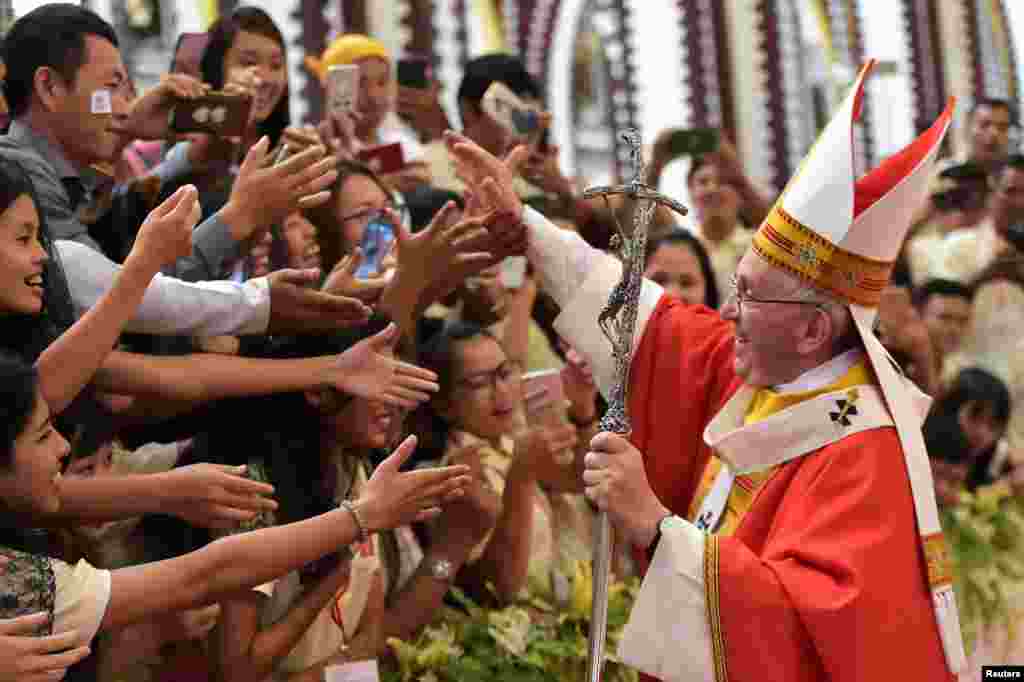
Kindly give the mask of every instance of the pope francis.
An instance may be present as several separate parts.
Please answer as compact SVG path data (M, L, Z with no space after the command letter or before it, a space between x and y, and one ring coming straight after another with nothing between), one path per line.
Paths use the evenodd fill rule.
M628 439L608 432L593 438L583 477L588 497L607 512L648 570L618 651L623 661L661 680L758 681L952 680L965 663L948 558L938 521L930 470L919 427L930 400L899 373L872 331L876 309L916 207L923 201L937 151L950 123L952 105L912 144L860 179L855 178L853 140L868 65L755 236L738 268L729 298L719 312L681 303L647 280L642 286L629 389L633 431ZM555 328L574 347L588 355L602 390L609 388L614 364L596 318L622 271L619 262L520 204L508 184L520 151L503 164L462 138L449 136L449 147L469 186L479 188L497 208L521 214L531 260L543 286L563 309Z

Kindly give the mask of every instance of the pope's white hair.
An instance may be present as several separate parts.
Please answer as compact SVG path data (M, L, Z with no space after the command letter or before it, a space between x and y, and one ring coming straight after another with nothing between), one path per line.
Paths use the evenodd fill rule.
M846 303L831 293L802 279L794 278L799 287L795 293L797 299L813 303L829 317L833 333L831 341L836 355L849 349L855 342L855 337L859 338L852 316Z

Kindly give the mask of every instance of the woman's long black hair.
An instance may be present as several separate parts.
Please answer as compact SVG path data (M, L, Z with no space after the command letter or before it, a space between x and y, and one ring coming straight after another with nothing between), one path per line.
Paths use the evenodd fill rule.
M27 196L32 200L39 216L39 229L38 238L49 257L43 272L44 288L43 311L39 314L25 314L0 311L0 348L30 363L34 363L46 348L74 323L75 319L73 304L65 275L48 229L45 217L40 210L34 188L29 178L19 165L11 161L0 159L0 215L8 210L19 197Z
M972 403L981 408L989 408L997 421L1005 424L1009 419L1011 408L1011 396L1005 383L995 375L979 367L969 367L960 372L949 389L933 406L923 426L923 431L929 456L936 457L952 462L960 462L970 456L967 440L959 423L959 411L965 404ZM973 461L967 483L970 489L992 482L988 472L995 450L994 446L980 455Z
M271 17L259 7L243 6L234 10L230 15L219 19L208 29L209 39L200 62L200 69L203 81L209 84L215 89L223 89L225 80L224 63L226 55L238 34L243 31L264 36L278 43L287 58L288 47L280 30ZM272 148L277 144L283 132L290 124L290 78L280 100L267 119L258 125L260 136L264 135L269 136Z

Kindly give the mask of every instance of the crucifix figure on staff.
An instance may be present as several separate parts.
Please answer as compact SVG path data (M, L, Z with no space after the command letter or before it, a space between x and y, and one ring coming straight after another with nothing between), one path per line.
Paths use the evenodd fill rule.
M937 152L952 119L951 104L928 131L868 174L856 178L853 139L869 63L762 225L737 269L733 291L719 312L682 303L646 279L641 282L628 376L629 436L604 431L593 438L584 475L587 495L631 545L647 573L618 647L620 659L653 678L667 680L838 682L892 679L952 680L965 664L948 554L938 522L931 473L920 429L929 400L894 366L872 330L877 307L916 208L925 197ZM623 274L623 264L521 205L512 188L510 167L462 138L450 137L451 154L474 186L488 185L497 209L521 219L504 222L493 237L510 244L518 230L542 286L562 308L555 330L590 360L598 386L607 397L616 385L616 362L597 319Z

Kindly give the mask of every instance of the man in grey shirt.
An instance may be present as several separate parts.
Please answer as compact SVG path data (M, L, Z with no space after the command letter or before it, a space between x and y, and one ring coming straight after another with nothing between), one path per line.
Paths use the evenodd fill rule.
M0 137L0 157L19 163L34 184L41 212L54 238L75 240L99 248L75 213L92 190L88 168L94 164L114 161L127 141L166 136L168 115L179 98L201 94L203 88L188 76L172 75L143 97L129 102L132 91L112 27L91 11L68 4L49 4L30 12L16 22L4 39L3 58L8 70L3 87L13 119L8 135ZM225 207L195 229L193 254L177 263L173 273L184 280L220 279L226 263L240 256L240 245L285 216L333 181L333 160L324 158L324 149L312 149L279 166L264 168L257 149L243 163ZM182 151L167 170L167 175L189 171L188 149Z
M111 160L134 131L163 134L176 90L166 83L133 104L129 113L130 88L112 28L91 11L67 3L40 6L16 22L5 38L2 55L9 70L3 85L14 120L8 135L0 138L0 156L18 163L32 179L41 213L55 241L77 313L89 309L111 285L119 267L101 254L74 212L88 190L82 173L93 163ZM128 330L140 333L199 336L328 330L346 326L368 315L360 302L307 289L317 274L310 272L284 272L245 283L205 282L194 284L162 275L155 278ZM192 256L179 262L176 272L185 280L217 279L225 261L238 256L238 245L285 214L335 180L334 159L323 158L323 150L308 150L277 166L265 167L266 143L257 144L242 166L228 205L194 231ZM187 161L177 160L178 168L187 168Z

